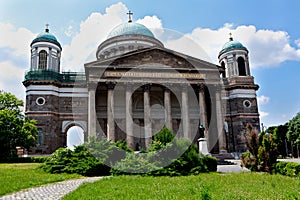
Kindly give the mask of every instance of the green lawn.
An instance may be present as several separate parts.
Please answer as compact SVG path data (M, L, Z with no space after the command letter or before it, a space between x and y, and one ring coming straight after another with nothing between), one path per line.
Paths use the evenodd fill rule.
M16 191L23 189L40 185L64 180L72 178L77 178L82 176L74 174L49 174L44 172L40 169L38 169L39 164L35 163L25 163L23 164L0 164L0 196Z
M189 199L235 199L251 199L257 200L262 199L300 199L300 182L299 178L292 178L279 175L273 175L258 173L231 173L225 174L211 173L209 174L202 174L198 176L178 177L152 177L130 176L120 176L103 179L93 184L84 184L79 189L65 197L64 200L83 199L103 199L107 200L112 199L128 199L132 200L135 199L139 200L146 199Z

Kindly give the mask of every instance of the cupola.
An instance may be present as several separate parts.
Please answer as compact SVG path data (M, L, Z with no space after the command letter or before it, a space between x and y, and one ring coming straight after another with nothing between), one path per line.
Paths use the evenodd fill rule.
M60 63L62 47L54 35L49 32L49 26L47 23L46 26L45 31L41 33L32 41L30 45L31 49L31 65L30 69L31 71L36 70L47 70L59 72L60 70Z

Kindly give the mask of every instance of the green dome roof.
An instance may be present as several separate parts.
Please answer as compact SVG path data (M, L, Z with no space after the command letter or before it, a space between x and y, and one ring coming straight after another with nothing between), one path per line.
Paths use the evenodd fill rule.
M109 39L110 38L123 35L130 35L134 34L146 36L150 37L155 38L154 35L148 28L141 24L135 23L123 23L114 28L109 34L107 38Z
M37 42L49 42L57 45L57 47L58 45L61 50L62 48L60 44L57 40L55 36L53 34L49 33L49 30L47 29L46 28L45 32L41 33L32 41L31 45L32 45Z
M235 41L231 38L230 37L230 41L224 44L223 48L222 49L219 54L220 55L228 51L235 49L242 49L248 51L246 47L243 46L240 42L236 41Z

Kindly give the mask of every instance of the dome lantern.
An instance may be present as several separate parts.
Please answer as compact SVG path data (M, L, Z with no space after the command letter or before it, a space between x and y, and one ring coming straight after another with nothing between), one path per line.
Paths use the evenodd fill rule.
M32 41L30 45L31 49L31 66L30 70L49 70L59 72L60 70L60 63L62 47L54 35L49 32L49 24L46 24L45 31L37 35L37 37Z

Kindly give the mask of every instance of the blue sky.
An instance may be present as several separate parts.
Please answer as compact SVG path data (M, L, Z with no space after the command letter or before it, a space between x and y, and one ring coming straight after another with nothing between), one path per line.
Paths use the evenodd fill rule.
M129 0L125 1L105 0L91 0L87 1L79 0L54 0L50 1L38 0L1 0L0 5L0 89L14 93L19 98L24 99L25 93L22 83L24 72L29 69L30 43L38 33L43 32L46 23L50 23L50 32L54 34L63 46L63 54L62 67L64 71L71 70L75 71L83 70L83 64L90 56L94 56L93 52L104 39L112 28L127 20L126 11L130 10L134 13L133 20L155 29L154 34L159 35L159 29L168 29L178 31L183 38L188 38L205 50L213 63L218 64L217 57L223 45L228 39L229 32L233 32L233 37L247 47L249 51L251 72L260 88L258 92L259 108L261 115L261 121L267 126L283 124L289 120L300 111L300 90L298 85L300 70L300 33L299 29L300 19L300 1L295 0L285 1L274 0L270 1L246 1L228 0L224 1L210 0L192 0L188 1L160 0ZM187 49L184 40L179 39L174 41L164 41L167 47L193 55L197 57L197 49Z

